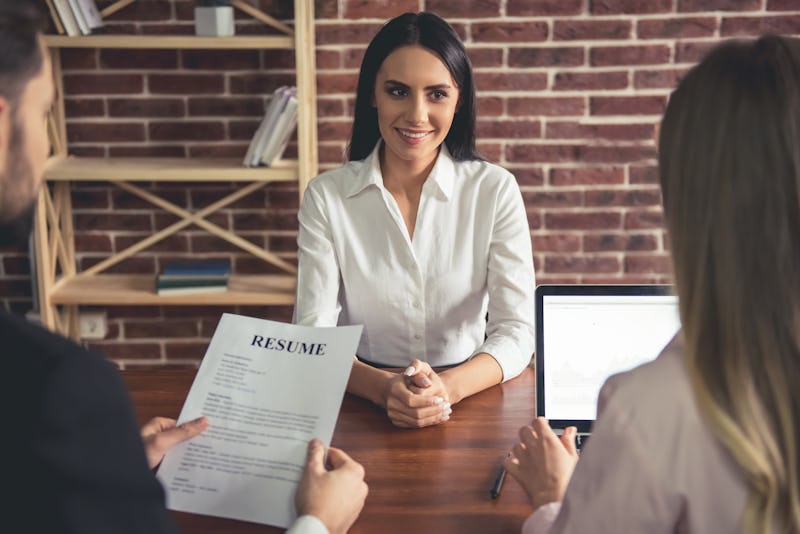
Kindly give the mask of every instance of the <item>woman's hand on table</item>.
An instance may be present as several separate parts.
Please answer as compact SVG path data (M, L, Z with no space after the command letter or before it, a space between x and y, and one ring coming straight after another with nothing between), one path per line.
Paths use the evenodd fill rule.
M154 469L160 464L168 450L177 444L192 438L204 431L208 426L208 419L201 417L177 426L177 421L171 418L155 417L143 426L140 431L144 445L149 468Z
M534 510L545 504L562 501L567 486L578 459L575 443L576 427L568 427L561 436L556 435L545 418L539 417L533 421L531 426L522 427L519 431L520 440L511 450L508 457L504 462L505 470L525 489Z
M412 428L419 428L439 424L448 420L452 411L449 394L439 375L433 371L427 363L415 359L404 372L396 375L389 382L386 392L386 406L387 414L393 424L399 427Z

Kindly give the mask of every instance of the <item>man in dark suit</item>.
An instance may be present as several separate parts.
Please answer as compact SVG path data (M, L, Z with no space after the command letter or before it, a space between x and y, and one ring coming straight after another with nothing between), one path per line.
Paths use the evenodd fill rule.
M202 432L208 424L204 417L178 426L173 419L157 418L138 430L124 383L114 365L104 357L0 309L0 377L0 411L3 428L0 456L6 464L1 477L6 489L0 522L9 532L56 533L174 532L174 527L164 505L164 491L152 473L170 447ZM0 0L0 247L24 241L30 233L35 205L49 149L46 120L55 96L49 57L41 41L38 9L31 0ZM359 514L367 492L362 467L338 449L330 448L328 458L334 469L325 469L323 445L315 439L309 446L309 460L295 500L301 517L291 532L346 531Z

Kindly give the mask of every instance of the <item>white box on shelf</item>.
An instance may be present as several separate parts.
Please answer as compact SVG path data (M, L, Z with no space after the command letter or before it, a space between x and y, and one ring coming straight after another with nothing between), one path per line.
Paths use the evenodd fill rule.
M227 6L205 7L197 6L195 9L195 23L196 35L201 36L217 36L222 37L229 36L233 36L235 32L234 19L234 11L232 6Z

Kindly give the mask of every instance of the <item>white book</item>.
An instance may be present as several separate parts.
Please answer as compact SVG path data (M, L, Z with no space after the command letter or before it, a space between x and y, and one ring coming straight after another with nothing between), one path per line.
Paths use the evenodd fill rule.
M244 166L255 167L260 165L261 155L269 138L269 132L273 129L280 112L289 96L288 87L282 86L275 91L268 103L262 120L252 138L243 162Z
M209 426L205 432L170 449L163 460L157 475L164 485L168 509L237 519L287 528L296 517L294 497L306 461L308 441L316 436L328 447L331 440L362 329L361 325L330 327L308 327L225 313L221 318L198 370L179 417L181 423L203 415L209 418Z
M105 25L95 2L95 0L77 0L77 3L83 16L87 23L90 30L99 28Z
M57 11L65 30L66 34L69 36L79 36L81 33L78 23L69 5L69 0L53 0Z
M297 123L297 116L298 102L296 94L291 94L275 125L274 129L270 132L269 140L261 156L261 163L269 167L282 154L285 149Z
M68 0L69 6L77 23L79 30L82 35L88 35L91 31L88 23L84 16L82 11L78 3L78 0Z

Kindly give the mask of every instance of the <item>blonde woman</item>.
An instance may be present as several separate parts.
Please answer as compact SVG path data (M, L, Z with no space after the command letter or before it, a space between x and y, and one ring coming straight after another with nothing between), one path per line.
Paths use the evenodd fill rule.
M520 430L520 442L514 446L505 468L525 489L535 510L522 532L640 532L655 533L800 532L800 174L800 41L768 35L755 41L728 42L717 47L686 76L672 96L662 122L659 163L665 216L671 244L676 288L679 299L683 330L654 362L608 380L600 395L599 414L592 438L577 461L571 430L559 439L543 418Z

